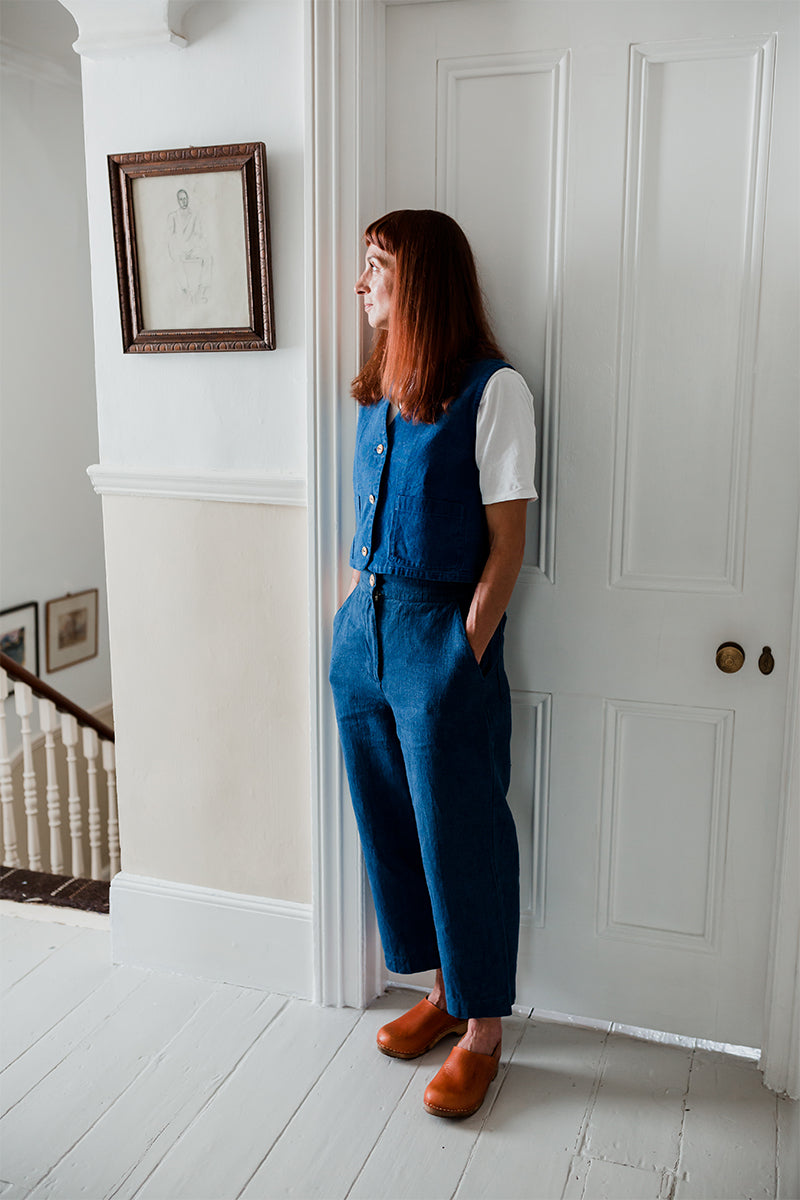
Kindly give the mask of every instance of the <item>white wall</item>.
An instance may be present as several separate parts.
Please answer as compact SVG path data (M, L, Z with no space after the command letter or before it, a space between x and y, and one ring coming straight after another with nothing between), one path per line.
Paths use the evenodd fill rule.
M71 46L76 34L75 22L55 0L32 4L3 0L0 10L1 65L0 70L0 400L0 609L33 600L40 604L40 675L89 710L108 703L111 695L105 597L101 504L86 475L86 467L97 459L97 438L80 75ZM44 638L45 601L92 587L100 589L99 656L47 677Z
M101 462L129 467L207 469L296 476L305 475L305 403L303 233L303 143L304 129L302 7L300 0L259 0L249 3L208 1L190 6L182 25L190 44L183 50L166 47L98 61L83 58L83 72ZM276 311L277 351L152 356L122 353L107 164L107 154L225 143L259 141L266 143Z
M123 873L304 904L311 899L308 709L307 528L305 508L214 501L214 482L225 479L302 481L305 472L304 121L303 3L299 0L209 1L188 6L181 23L188 47L153 46L82 58L85 135L93 295L101 475L134 473L133 496L104 495L104 505ZM131 355L122 353L107 166L107 154L258 140L266 143L278 349L273 352ZM191 473L200 499L166 499L148 492L144 474L167 479ZM65 0L78 19L82 43L90 42L108 6Z

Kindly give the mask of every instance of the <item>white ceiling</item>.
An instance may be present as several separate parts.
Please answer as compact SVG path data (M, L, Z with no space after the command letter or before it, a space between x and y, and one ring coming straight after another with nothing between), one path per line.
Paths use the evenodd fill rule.
M57 0L0 0L0 40L29 53L50 59L80 79L80 59L71 48L78 35L77 26L73 18Z

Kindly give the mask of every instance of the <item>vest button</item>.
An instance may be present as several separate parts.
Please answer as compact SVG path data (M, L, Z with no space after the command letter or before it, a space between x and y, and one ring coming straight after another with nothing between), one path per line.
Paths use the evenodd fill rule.
M371 494L369 496L369 503L374 505L376 501L375 495Z
M383 453L384 449L384 448L383 444L378 444L376 447L376 451L379 455Z
M362 546L361 551L362 557L366 557L368 553L368 549L366 546Z
M369 579L369 583L371 587L374 587L376 582L376 578L374 574L370 574Z

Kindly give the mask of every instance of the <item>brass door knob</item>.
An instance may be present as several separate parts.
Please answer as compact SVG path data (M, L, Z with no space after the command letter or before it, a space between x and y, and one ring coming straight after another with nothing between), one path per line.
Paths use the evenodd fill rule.
M716 653L716 665L723 673L734 673L740 670L745 660L745 652L739 644L727 641L719 646Z

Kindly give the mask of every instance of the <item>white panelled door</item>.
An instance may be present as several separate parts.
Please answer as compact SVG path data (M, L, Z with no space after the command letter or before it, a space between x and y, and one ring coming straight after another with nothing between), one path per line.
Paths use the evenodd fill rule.
M475 247L500 343L535 392L541 447L540 504L531 507L527 562L509 614L508 663L515 704L512 801L521 841L523 906L518 1001L539 1007L741 1044L760 1045L775 854L798 504L796 128L797 6L779 3L636 3L457 0L386 7L386 207L439 207L459 219ZM716 666L716 649L728 641L745 649L744 666L730 675ZM768 645L775 669L764 675L758 661Z

